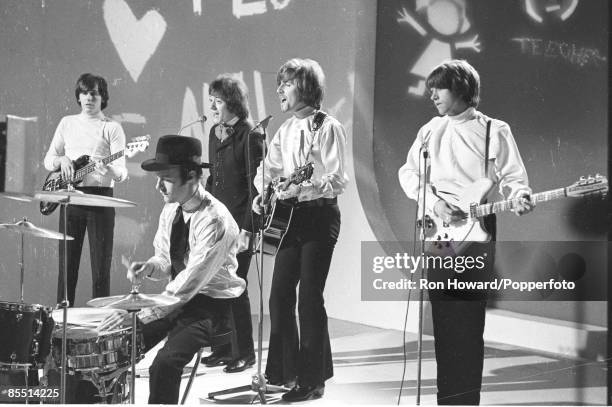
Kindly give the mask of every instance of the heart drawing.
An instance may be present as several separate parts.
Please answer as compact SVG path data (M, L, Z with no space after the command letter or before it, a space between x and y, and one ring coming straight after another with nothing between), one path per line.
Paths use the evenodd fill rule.
M155 52L167 28L166 20L155 10L150 10L139 20L135 16L125 0L105 0L103 7L103 15L109 34L122 62L136 83L146 64Z

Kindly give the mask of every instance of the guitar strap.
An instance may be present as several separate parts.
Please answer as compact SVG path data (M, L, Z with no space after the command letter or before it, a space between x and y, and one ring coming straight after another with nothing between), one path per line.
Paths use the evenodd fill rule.
M491 136L490 135L492 122L489 118L486 123L485 149L484 166L484 176L488 177L489 158L490 140ZM483 221L485 229L491 234L492 241L496 241L496 216L493 214L486 216ZM486 203L486 199L485 201L482 203Z
M485 152L484 171L484 176L487 177L488 175L489 153L490 139L491 120L488 120L486 126Z
M311 144L309 149L305 157L305 161L302 165L309 161L308 160L315 142L315 134L321 127L324 121L327 116L326 112L320 110L315 113L313 120L311 134L313 135Z

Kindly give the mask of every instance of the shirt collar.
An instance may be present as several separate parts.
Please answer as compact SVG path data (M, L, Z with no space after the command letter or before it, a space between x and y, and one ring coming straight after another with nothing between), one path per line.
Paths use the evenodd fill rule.
M294 115L294 116L299 119L303 119L313 114L316 109L314 107L310 106L306 106L293 113L295 114Z
M186 202L181 205L183 210L183 216L186 223L190 218L202 205L202 204L206 199L205 192L203 187L200 183L193 196L186 201Z
M475 116L476 109L474 107L470 107L458 114L453 116L447 116L451 121L457 123L473 119Z
M239 121L239 117L237 116L235 116L235 117L228 121L229 122L221 123L225 126L233 126Z

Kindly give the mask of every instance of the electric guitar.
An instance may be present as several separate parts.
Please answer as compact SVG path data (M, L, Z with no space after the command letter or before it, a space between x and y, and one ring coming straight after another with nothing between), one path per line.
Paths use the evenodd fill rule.
M278 199L278 192L286 190L292 184L297 185L304 181L309 180L312 176L314 168L312 162L309 162L299 167L287 178L277 178L269 184L262 198L264 223L262 234L259 244L264 244L264 253L274 255L282 242L290 224L293 214L294 207L289 203Z
M459 197L458 203L452 202L465 213L464 218L450 224L446 223L432 211L426 210L425 221L419 220L416 226L425 228L425 237L429 252L436 253L445 252L451 254L461 253L471 242L488 242L492 238L483 225L483 216L514 209L517 205L519 198L490 203L483 203L495 184L489 178L483 178L476 181L465 189ZM535 204L561 198L571 197L604 196L608 193L608 179L598 174L594 177L581 177L578 181L567 187L537 193L530 196L531 202Z
M73 161L75 169L74 178L69 181L62 178L60 169L50 172L46 178L42 188L45 191L55 191L67 188L69 184L76 185L82 181L85 176L95 170L95 163L89 155L84 155ZM131 142L127 143L125 149L121 150L102 159L101 162L106 165L118 159L123 156L132 157L138 153L146 150L149 146L150 136L133 137ZM40 212L44 215L50 215L56 209L59 204L54 202L40 202Z

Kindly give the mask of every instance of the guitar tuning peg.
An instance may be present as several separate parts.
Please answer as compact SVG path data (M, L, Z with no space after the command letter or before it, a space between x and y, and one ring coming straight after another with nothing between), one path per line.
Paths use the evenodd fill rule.
M602 178L601 174L597 173L596 172L595 178L598 179Z
M584 181L587 179L583 176L580 176L579 181Z

